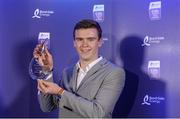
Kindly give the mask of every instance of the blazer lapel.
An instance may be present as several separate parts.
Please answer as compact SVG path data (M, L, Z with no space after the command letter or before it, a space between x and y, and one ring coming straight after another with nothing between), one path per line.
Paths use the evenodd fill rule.
M76 84L77 86L76 82L78 74L78 67L77 69L76 64L73 69L72 83L72 87L74 92L76 92Z
M98 70L102 68L102 66L108 61L105 59L103 59L96 64L88 71L86 75L83 79L78 88L77 91L85 84L89 82L89 81L93 79L92 75L94 75Z

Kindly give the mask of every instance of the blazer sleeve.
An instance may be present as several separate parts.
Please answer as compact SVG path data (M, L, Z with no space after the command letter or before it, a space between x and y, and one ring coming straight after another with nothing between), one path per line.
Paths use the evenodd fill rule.
M71 108L73 112L74 112L82 116L83 117L99 118L106 117L111 117L112 112L117 101L123 89L125 80L125 73L123 69L117 68L116 69L109 73L105 78L102 84L99 89L95 99L91 100L86 99L82 97L76 95L70 92L66 91L62 94L61 98L60 105L61 108L66 107Z
M38 94L38 99L40 106L41 110L44 112L49 112L53 110L54 109L59 107L59 103L61 99L61 98L58 97L60 96L49 94L44 94L39 91ZM62 79L64 78L68 78L66 76L66 73L65 73L67 69L64 69L61 75L61 77L58 83L58 85L62 87L63 89L64 87ZM53 82L53 75L46 81ZM67 84L66 82L65 84ZM67 85L66 87L68 87Z
M38 94L38 99L40 106L41 110L44 112L49 112L58 107L59 99L57 96L49 94L44 94L39 91ZM51 78L47 80L51 82L53 81L53 77L49 77Z

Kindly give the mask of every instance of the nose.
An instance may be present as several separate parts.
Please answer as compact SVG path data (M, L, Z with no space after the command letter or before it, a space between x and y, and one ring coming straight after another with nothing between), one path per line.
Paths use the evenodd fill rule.
M82 43L82 46L88 46L88 42L85 38Z

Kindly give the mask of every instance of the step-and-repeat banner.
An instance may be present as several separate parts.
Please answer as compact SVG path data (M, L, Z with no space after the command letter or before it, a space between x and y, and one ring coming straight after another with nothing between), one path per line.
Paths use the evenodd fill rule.
M39 37L48 39L48 46L54 58L54 82L58 81L63 68L77 62L77 55L73 45L73 36L72 34L75 23L82 19L93 19L99 22L103 30L103 46L101 49L101 55L119 66L124 68L126 72L126 80L125 87L121 96L118 101L113 113L113 117L173 117L180 117L180 101L179 88L180 80L179 76L180 66L180 42L179 38L180 30L180 0L142 0L138 1L124 0L57 0L45 0L41 1L33 0L29 1L21 0L0 0L0 56L0 117L58 117L58 110L54 110L53 112L45 113L41 111L37 99L37 82L29 77L29 66L32 56L33 49L39 41Z

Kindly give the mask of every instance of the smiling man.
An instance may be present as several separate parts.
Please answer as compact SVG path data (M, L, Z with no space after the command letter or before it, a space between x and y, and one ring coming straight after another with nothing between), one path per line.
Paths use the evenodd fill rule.
M53 77L50 78L49 81L38 79L38 89L39 91L38 96L40 105L42 110L46 112L51 111L56 108L60 108L59 117L78 118L107 118L111 117L115 105L123 89L125 80L125 75L124 70L118 67L111 63L101 56L99 56L99 49L102 45L102 31L100 25L96 22L92 20L82 20L75 25L73 33L74 39L74 46L79 56L79 59L76 64L72 67L65 68L62 73L62 76L58 84L53 83ZM39 53L38 49L40 49L38 44L34 51L34 55L39 61L42 67L46 67L47 70L51 71L53 68L53 60L51 55L46 48L44 53Z

